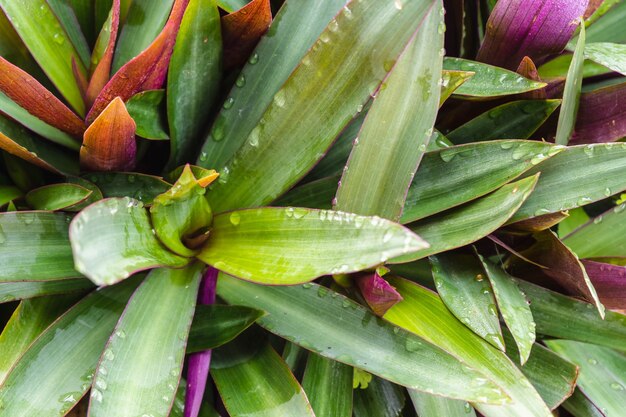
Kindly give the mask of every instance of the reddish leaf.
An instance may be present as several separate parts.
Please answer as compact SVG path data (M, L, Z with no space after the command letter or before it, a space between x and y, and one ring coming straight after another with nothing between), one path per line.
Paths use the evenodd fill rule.
M187 380L187 388L185 400L184 417L198 417L208 377L212 353L211 349L207 351L189 354ZM215 303L216 295L216 286L219 271L213 267L209 267L203 277L197 303L206 305Z
M83 144L80 151L80 157L81 165L89 170L100 171L126 171L131 169L135 166L136 146L135 136L136 124L128 112L121 98L117 97L111 102L85 132Z
M260 39L264 35L271 23L272 19L270 0L253 0L242 8L232 13L225 16L221 19L222 25L222 34L224 42L224 64L226 69L234 68L243 65L250 54L253 50Z
M356 278L356 282L360 290L362 295L367 303L376 315L382 316L392 307L397 303L403 300L403 297L383 278L376 272Z
M578 24L578 18L582 17L588 5L588 0L499 0L489 17L484 41L479 51L477 60L510 69L514 71L524 56L529 56L534 62L541 64L549 55L561 52L569 41Z
M26 161L39 167L58 174L62 174L62 172L33 153L26 148L17 143L7 136L0 132L0 149L1 149Z
M524 56L518 67L516 72L521 75L527 78L532 80L541 82L542 81L539 75L538 71L534 62L528 56ZM529 99L535 99L544 100L548 98L544 87L538 90L534 90L520 95L520 98Z
M86 93L86 98L88 106L91 106L110 78L110 74L114 51L118 33L120 17L120 0L114 0L112 8L110 27L108 34L109 38L107 46L103 55L92 73Z
M584 18L586 19L592 15L602 4L605 0L589 0L589 3L587 8L584 14Z
M604 309L599 300L596 292L587 275L583 266L577 256L563 244L553 232L547 230L533 235L536 243L529 248L521 252L522 256L548 268L542 269L526 264L514 264L514 274L521 276L545 277L552 280L562 287L571 295L578 296L596 305L601 315L604 315Z
M581 95L580 103L577 120L574 132L569 144L571 145L590 143L609 142L615 141L626 136L626 83L619 84L595 90Z
M562 211L538 216L525 220L524 220L508 225L510 227L517 230L532 232L537 232L542 231L548 229L557 224L569 216L568 212Z
M73 112L29 74L0 57L0 90L14 101L33 115L51 125L74 136L81 137L85 129L84 122Z
M608 308L613 309L626 309L626 267L587 260L582 261L588 275L594 286L602 303Z
M157 89L161 88L167 75L167 70L183 15L190 0L176 0L168 21L162 31L146 50L123 66L104 87L96 99L87 116L87 122L91 124L112 100L119 96L124 102L140 91Z

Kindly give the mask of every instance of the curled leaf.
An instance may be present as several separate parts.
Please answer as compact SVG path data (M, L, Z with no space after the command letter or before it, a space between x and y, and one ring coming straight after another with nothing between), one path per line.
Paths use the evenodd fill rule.
M135 166L136 146L135 134L136 124L126 109L122 99L118 97L111 102L85 132L83 144L80 151L80 160L83 167L96 171L126 171L131 169Z
M45 122L63 131L71 134L75 136L81 136L85 129L84 122L64 104L28 73L22 70L5 59L0 56L0 90L31 114Z
M222 25L222 34L224 41L224 64L227 69L237 67L243 64L250 54L262 36L267 30L272 20L270 0L252 0L250 3L238 10L225 16L221 19Z
M574 132L570 140L570 144L582 144L589 143L610 142L618 140L626 135L626 83L619 84L595 90L581 95L578 115Z
M361 292L367 303L377 316L382 316L394 305L403 299L401 295L383 278L376 272L356 278L356 282Z
M562 51L571 37L578 24L578 18L582 16L588 4L588 0L573 0L569 1L555 0L499 0L488 19L484 41L476 58L480 61L514 70L525 56L530 57L534 62L541 63L547 56Z

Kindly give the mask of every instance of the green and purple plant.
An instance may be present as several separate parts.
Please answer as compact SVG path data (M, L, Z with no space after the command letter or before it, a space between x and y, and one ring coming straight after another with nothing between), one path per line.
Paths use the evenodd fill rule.
M113 0L0 0L0 416L179 417L554 417L621 417L626 407L626 32L626 4L618 0Z

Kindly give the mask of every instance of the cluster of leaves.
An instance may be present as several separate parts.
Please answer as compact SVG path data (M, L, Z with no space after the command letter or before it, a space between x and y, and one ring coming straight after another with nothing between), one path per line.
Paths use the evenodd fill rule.
M626 3L620 1L554 0L287 0L105 0L0 0L0 304L0 416L156 417L181 416L399 417L482 416L488 417L621 416L626 402L626 196L626 69Z

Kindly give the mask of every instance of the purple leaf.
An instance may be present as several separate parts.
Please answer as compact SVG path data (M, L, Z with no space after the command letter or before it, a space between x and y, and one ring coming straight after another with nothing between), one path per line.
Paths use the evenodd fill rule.
M561 52L569 41L586 9L588 4L588 0L502 0L498 1L487 22L485 39L479 51L477 60L510 69L515 70L524 56L530 57L535 63L540 64L550 55Z
M588 275L594 286L602 303L608 308L613 309L626 309L626 267L605 263L587 260L582 261Z
M356 282L365 300L376 315L382 316L392 307L397 303L403 300L403 297L384 279L376 272L356 278Z
M584 144L589 143L612 142L626 136L626 83L619 84L595 90L581 95L577 121L573 135L570 141L570 145Z
M200 410L209 372L212 352L210 350L189 355L188 363L187 384L184 412L184 417L197 417ZM198 298L198 302L205 305L214 304L216 297L216 285L219 270L209 266L203 277Z

